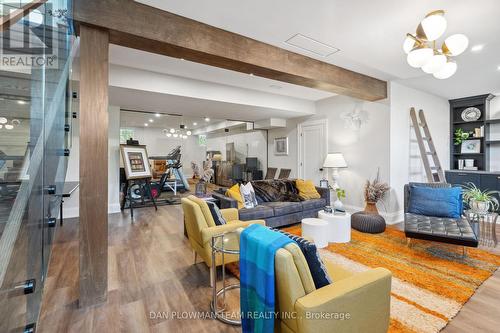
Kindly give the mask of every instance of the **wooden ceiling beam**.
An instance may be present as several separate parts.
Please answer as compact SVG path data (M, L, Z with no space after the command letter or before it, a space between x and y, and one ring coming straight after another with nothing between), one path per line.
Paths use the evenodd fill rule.
M73 17L78 31L79 24L85 24L108 30L110 34L110 43L154 53L180 58L195 62L263 77L271 79L371 101L381 100L387 97L387 82L317 60L190 19L129 0L75 0Z

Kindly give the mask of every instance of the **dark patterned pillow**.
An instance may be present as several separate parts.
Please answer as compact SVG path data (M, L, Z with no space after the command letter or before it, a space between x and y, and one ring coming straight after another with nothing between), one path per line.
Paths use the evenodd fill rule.
M307 262L309 268L316 288L318 289L323 287L332 283L332 281L328 274L327 270L323 262L320 257L315 244L303 238L286 232L278 229L272 229L284 234L296 242L301 250Z
M227 224L226 220L223 217L217 205L213 202L208 201L206 202L210 210L212 216L216 225L223 225Z

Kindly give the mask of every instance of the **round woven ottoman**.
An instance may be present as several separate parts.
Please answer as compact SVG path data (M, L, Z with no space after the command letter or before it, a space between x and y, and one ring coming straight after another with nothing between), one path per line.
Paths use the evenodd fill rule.
M375 214L371 214L363 212L358 212L351 215L351 227L361 232L374 234L377 233L381 233L385 231L386 225L385 220L382 216Z

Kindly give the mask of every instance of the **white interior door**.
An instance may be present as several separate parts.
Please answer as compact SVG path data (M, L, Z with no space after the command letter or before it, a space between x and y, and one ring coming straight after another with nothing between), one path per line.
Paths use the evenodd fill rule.
M299 143L298 162L299 178L314 181L315 185L319 185L319 181L323 178L323 172L319 170L321 169L328 150L327 144L328 142L328 123L326 119L311 121L299 124L298 127Z

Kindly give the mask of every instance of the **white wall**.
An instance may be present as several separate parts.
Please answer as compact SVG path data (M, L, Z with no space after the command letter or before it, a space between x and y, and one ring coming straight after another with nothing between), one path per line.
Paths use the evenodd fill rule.
M298 144L297 125L305 121L317 119L328 119L328 151L332 152L337 151L342 152L349 167L340 171L339 185L346 190L346 198L343 202L349 210L357 211L364 208L363 188L367 179L372 179L376 176L377 168L380 168L381 181L389 182L389 133L390 109L386 101L378 102L367 102L344 96L336 96L316 102L317 114L311 117L304 117L291 120L287 120L287 127L269 130L269 167L285 168L292 168L291 177L296 177L298 164ZM370 119L357 130L349 129L342 118L343 114L354 110L359 109ZM289 156L274 156L273 148L274 138L287 136L289 141ZM380 205L380 212L384 214L384 206Z
M490 171L500 171L500 145L491 145L490 152ZM490 119L500 119L500 95L491 100L490 107ZM492 124L490 128L490 137L487 139L494 140L500 140L500 124Z
M116 106L109 106L108 110L109 116L108 141L108 213L115 213L120 211L119 200L119 169L120 161L119 138L120 108ZM72 119L72 145L70 151L66 176L66 181L79 181L79 119ZM75 217L79 216L79 190L76 190L71 197L65 198L63 214L65 218ZM77 104L73 109L78 110Z
M167 155L178 146L181 146L181 162L183 165L182 170L187 178L192 176L191 162L194 161L201 167L206 157L206 147L200 146L198 144L198 137L193 135L188 137L188 139L175 138L171 137L169 138L164 135L163 130L159 128L131 127L126 127L134 129L134 139L139 141L140 144L147 146L148 156L163 156Z
M423 109L441 164L444 169L449 169L450 130L449 117L449 104L446 99L404 86L399 83L394 82L390 82L389 90L390 102L390 172L391 197L389 211L397 215L400 222L403 218L403 193L404 185L413 177L410 173L410 119L409 115L411 107L415 107L416 110ZM415 149L411 149L411 155L418 154Z
M245 163L245 157L257 157L259 161L260 169L262 169L265 175L267 167L267 146L266 131L261 130L247 131L241 131L225 133L225 132L214 134L209 134L207 137L207 150L210 151L215 150L221 152L223 160L226 160L226 143L234 143L237 157L242 163Z

